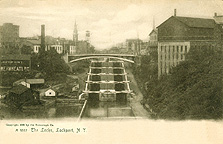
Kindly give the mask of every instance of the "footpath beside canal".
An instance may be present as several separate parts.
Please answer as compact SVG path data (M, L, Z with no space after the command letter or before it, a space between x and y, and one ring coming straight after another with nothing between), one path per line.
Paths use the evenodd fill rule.
M128 73L128 78L131 82L130 81L130 86L131 90L133 90L135 94L135 95L132 100L131 99L130 105L132 108L132 110L136 117L149 118L150 118L150 116L149 112L145 109L144 109L142 104L140 102L143 98L143 96L139 88L138 87L137 83L134 77L134 76L131 71L130 68L126 68L126 72Z

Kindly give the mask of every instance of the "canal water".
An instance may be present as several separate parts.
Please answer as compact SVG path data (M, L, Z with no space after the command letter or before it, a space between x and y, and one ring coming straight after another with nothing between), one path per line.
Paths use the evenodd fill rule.
M90 101L86 106L86 108L84 112L83 119L112 119L119 118L123 119L128 118L134 118L134 115L131 108L129 104L129 102L102 102Z
M49 108L45 109L34 110L26 111L22 111L16 108L12 107L10 107L6 105L0 101L0 119L36 119L61 118L76 118L78 117L81 110L82 106L60 106L54 105Z
M119 61L120 62L114 61L108 61L104 60L106 61L99 61L101 62L96 61L92 62L89 71L88 76L88 80L89 80L86 84L86 91L88 95L88 101L84 111L84 113L82 117L84 119L114 119L119 118L117 119L135 118L134 114L130 105L129 99L127 97L128 92L130 91L128 82L127 75L125 72L124 63Z

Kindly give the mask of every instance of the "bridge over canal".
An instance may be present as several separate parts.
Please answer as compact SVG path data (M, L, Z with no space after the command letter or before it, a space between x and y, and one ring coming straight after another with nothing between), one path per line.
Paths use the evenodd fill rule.
M106 58L120 60L131 63L135 63L136 59L136 55L130 54L66 54L65 56L64 54L64 59L66 63L71 63L87 59L93 59Z

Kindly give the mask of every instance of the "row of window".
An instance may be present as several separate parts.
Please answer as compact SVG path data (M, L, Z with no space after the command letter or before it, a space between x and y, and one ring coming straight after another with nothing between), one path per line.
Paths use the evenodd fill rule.
M175 59L179 60L177 59L183 60L184 58L184 54L180 54L172 55L168 54L167 56L167 54L163 55L161 53L160 58L160 60L165 60L163 61L168 60L170 60L172 57L173 61Z
M70 46L70 52L71 54L76 53L76 47L74 46Z
M54 48L58 51L62 51L62 47L57 46L55 47Z
M34 46L34 52L38 53L40 48L40 46ZM56 52L62 52L63 48L61 47L51 47L54 48L58 51ZM74 47L70 47L70 53L75 53L76 52L76 48ZM47 45L45 50L47 50L45 51L50 50L50 47L47 48Z
M170 67L178 65L180 62L181 61L169 62L171 61L167 62L160 62L160 68L164 67L166 69L168 67Z
M175 66L179 64L180 62L179 61L177 62L172 64L170 63L168 67L167 63L163 63L165 64L163 66L161 62L160 64L160 73L162 74L167 73L168 74L171 69L172 66Z
M172 47L173 52L184 52L184 48L185 48L185 52L187 52L188 49L187 46L186 46L180 45L182 46L161 46L161 52L166 52L164 53L169 52L170 53Z
M55 48L57 52L62 52L62 48L60 47L53 47ZM40 48L41 47L34 47L34 52L38 53ZM47 49L46 50L47 52ZM49 49L48 48L48 50L49 50Z

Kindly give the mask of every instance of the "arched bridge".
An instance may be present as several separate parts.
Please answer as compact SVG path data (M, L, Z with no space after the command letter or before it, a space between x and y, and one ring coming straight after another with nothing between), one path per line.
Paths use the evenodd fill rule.
M116 59L124 61L131 63L134 63L135 61L135 57L137 56L130 54L76 54L74 55L68 54L64 56L64 60L68 63L71 63L79 61L86 59L92 59L105 58L109 58Z

